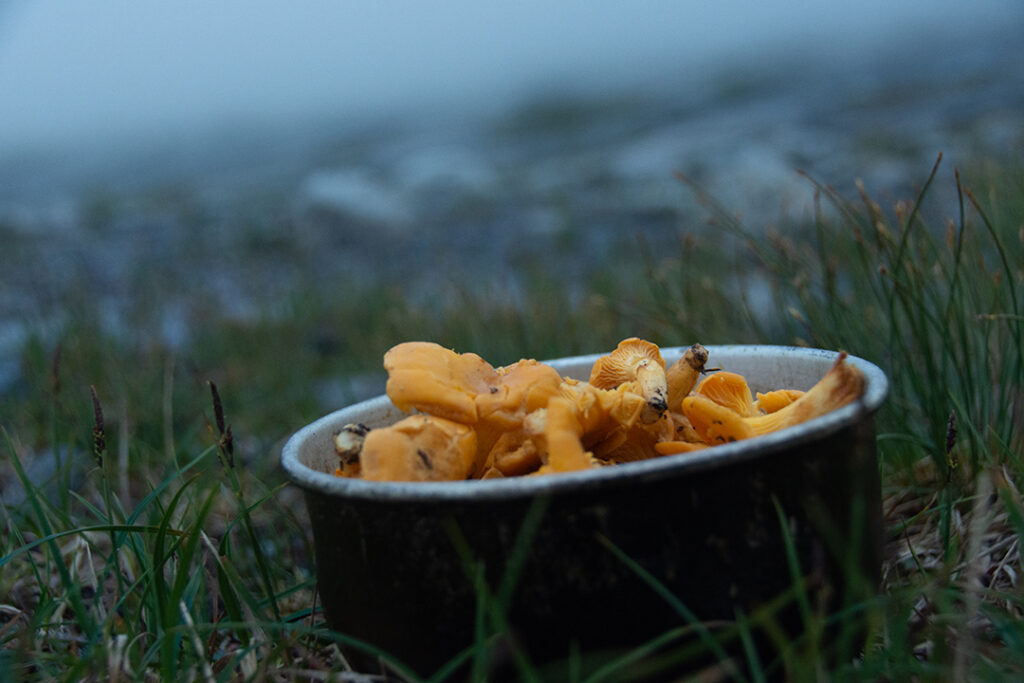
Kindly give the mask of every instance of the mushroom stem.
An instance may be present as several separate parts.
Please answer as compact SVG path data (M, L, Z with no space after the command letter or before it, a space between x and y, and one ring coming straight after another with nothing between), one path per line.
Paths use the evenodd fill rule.
M708 359L708 350L700 344L696 343L689 347L681 358L666 371L667 389L667 403L670 410L678 411L683 400L693 389L696 385Z
M561 472L586 469L592 466L591 456L584 450L580 439L582 432L574 407L571 402L563 398L552 398L546 409L546 417L543 434L547 449L547 467L554 472Z
M640 421L645 424L655 423L666 411L668 407L667 398L667 378L664 366L652 360L644 360L637 366L636 375L636 384L639 394L645 399L645 405L640 417Z

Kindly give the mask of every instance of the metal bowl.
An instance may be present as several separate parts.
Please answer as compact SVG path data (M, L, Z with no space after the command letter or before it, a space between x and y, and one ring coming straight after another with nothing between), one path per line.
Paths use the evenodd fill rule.
M518 577L505 614L515 641L534 661L558 659L571 652L629 648L694 620L726 623L776 601L794 587L794 572L807 579L802 585L834 608L877 589L881 560L881 511L873 415L884 401L889 384L882 370L861 358L848 358L868 379L863 398L827 415L786 430L693 453L552 476L432 483L371 482L334 477L333 433L347 423L383 426L405 416L384 395L331 413L295 433L282 449L282 464L290 479L304 490L314 538L319 590L329 627L383 650L421 674L428 674L471 645L480 620L481 590L474 577L483 578L491 596L498 593L511 561ZM773 346L709 346L710 365L743 374L755 391L813 386L833 364L835 351ZM598 354L547 361L564 375L586 379ZM778 623L787 630L802 628L796 608L781 611ZM667 364L676 361L686 347L661 349ZM515 544L523 528L530 529L529 543Z

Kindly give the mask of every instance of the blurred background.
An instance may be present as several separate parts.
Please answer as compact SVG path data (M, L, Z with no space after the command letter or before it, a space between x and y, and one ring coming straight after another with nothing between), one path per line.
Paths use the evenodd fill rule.
M656 254L677 248L679 234L701 226L706 216L680 172L756 230L811 213L814 188L798 169L854 198L858 179L872 193L899 197L924 180L940 151L946 156L942 174L982 158L1018 160L1024 147L1024 6L1017 0L865 0L859 3L642 1L476 3L472 2L153 2L99 0L87 3L0 1L0 392L18 387L25 341L61 331L69 316L86 316L105 332L175 349L196 341L197 331L215 321L252 321L331 301L362 298L365 316L387 316L392 295L428 308L466 291L514 303L536 287L558 289L572 305L643 268L636 244ZM313 345L344 357L335 334ZM356 350L378 360L388 340Z

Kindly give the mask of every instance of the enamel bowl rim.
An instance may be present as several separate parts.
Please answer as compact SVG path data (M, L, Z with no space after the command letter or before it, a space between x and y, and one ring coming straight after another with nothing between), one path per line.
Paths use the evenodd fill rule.
M353 500L422 503L446 501L467 503L519 499L642 482L667 476L679 476L766 457L798 445L821 439L859 422L878 410L888 394L888 378L874 363L848 354L847 361L861 370L866 380L866 389L859 399L825 415L777 432L686 454L672 455L582 471L539 476L467 481L425 482L377 482L345 478L313 469L302 462L300 456L304 443L326 430L335 431L345 424L355 421L347 416L392 405L386 394L355 403L325 415L295 432L282 447L281 464L290 480L307 491L341 499ZM831 360L837 357L837 351L799 347L768 345L707 345L712 366L716 355ZM559 366L592 365L604 352L542 361L562 370ZM688 346L662 348L662 355L674 358L683 353Z

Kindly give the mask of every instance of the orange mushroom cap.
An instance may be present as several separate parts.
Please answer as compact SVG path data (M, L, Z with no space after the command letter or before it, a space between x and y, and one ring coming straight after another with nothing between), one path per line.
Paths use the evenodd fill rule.
M518 427L525 415L547 405L550 398L561 393L563 380L556 370L550 366L531 359L523 359L514 364L496 369L493 377L488 380L486 388L475 397L476 411L479 420L485 420L499 428L510 429Z
M476 396L487 391L497 376L496 370L479 356L471 353L460 354L432 342L406 342L393 347L384 355L384 366L389 375L385 391L397 408L407 411L411 408L466 424L474 424L477 420Z
M370 430L363 443L359 460L362 479L382 481L437 481L466 479L472 473L477 449L476 434L471 427L439 417L417 414L403 419L390 426Z

